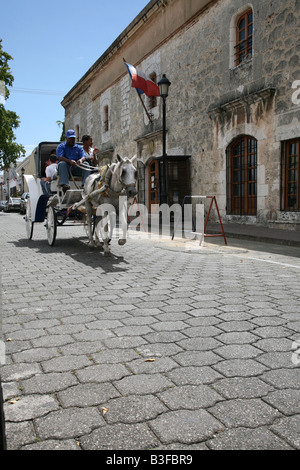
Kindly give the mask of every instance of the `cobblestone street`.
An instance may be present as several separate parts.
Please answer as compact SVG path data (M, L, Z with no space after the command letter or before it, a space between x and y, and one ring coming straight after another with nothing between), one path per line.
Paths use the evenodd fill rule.
M23 216L0 213L2 296L2 335L6 350L6 362L1 371L5 403L7 445L9 449L158 450L259 449L300 449L300 345L299 289L300 269L299 247L287 247L241 241L236 246L229 238L227 248L220 240L200 247L194 242L149 239L144 233L130 233L127 244L123 247L112 241L112 257L105 257L100 247L92 251L86 244L87 238L82 227L59 228L55 246L48 246L44 225L34 226L33 240L27 240Z

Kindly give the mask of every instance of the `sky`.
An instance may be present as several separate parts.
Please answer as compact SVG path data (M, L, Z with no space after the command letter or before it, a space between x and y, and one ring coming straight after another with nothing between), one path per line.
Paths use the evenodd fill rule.
M14 79L9 98L5 103L5 109L16 112L20 119L20 127L15 130L16 143L24 145L27 157L41 141L60 141L61 130L56 121L64 121L64 109L61 102L66 93L72 88L148 3L148 0L51 0L47 2L40 0L7 0L0 7L0 36L3 50L14 58L9 63Z

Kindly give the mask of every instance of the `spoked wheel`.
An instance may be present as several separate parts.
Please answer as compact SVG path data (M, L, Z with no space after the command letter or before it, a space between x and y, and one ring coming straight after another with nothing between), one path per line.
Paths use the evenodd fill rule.
M26 216L25 214L26 230L27 237L30 241L32 239L33 233L33 224L32 219L30 202L28 202L26 206Z
M47 233L48 245L53 246L55 242L56 238L57 230L57 215L54 208L51 205L48 209L46 225Z

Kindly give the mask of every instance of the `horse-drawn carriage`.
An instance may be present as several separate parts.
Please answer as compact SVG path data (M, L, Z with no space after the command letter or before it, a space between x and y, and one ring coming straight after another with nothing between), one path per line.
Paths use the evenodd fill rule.
M85 226L89 239L89 244L93 246L100 243L102 238L105 254L110 252L108 245L112 236L117 213L119 212L119 217L123 232L119 244L125 244L127 225L127 198L132 199L136 193L136 170L133 164L134 156L131 160L117 156L117 162L103 167L90 167L91 174L86 180L84 188L81 187L81 179L70 177L70 188L65 193L58 178L51 181L50 194L45 196L42 189L41 180L45 175L45 166L51 152L60 142L43 142L38 145L35 154L36 175L24 175L28 187L29 195L25 216L27 239L33 238L34 223L45 223L48 245L53 246L56 239L58 227L80 225ZM120 207L120 199L124 199Z

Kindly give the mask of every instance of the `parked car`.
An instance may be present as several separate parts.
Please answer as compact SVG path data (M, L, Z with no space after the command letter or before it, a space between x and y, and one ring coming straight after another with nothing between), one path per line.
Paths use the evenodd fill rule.
M26 193L23 193L21 197L20 208L20 212L21 214L25 214L26 212L26 205L29 197L29 193L25 192Z
M21 198L11 197L9 199L4 206L4 212L17 211L18 211L19 213L20 209Z
M7 201L6 200L2 200L1 202L0 200L0 211L4 211L4 207Z

